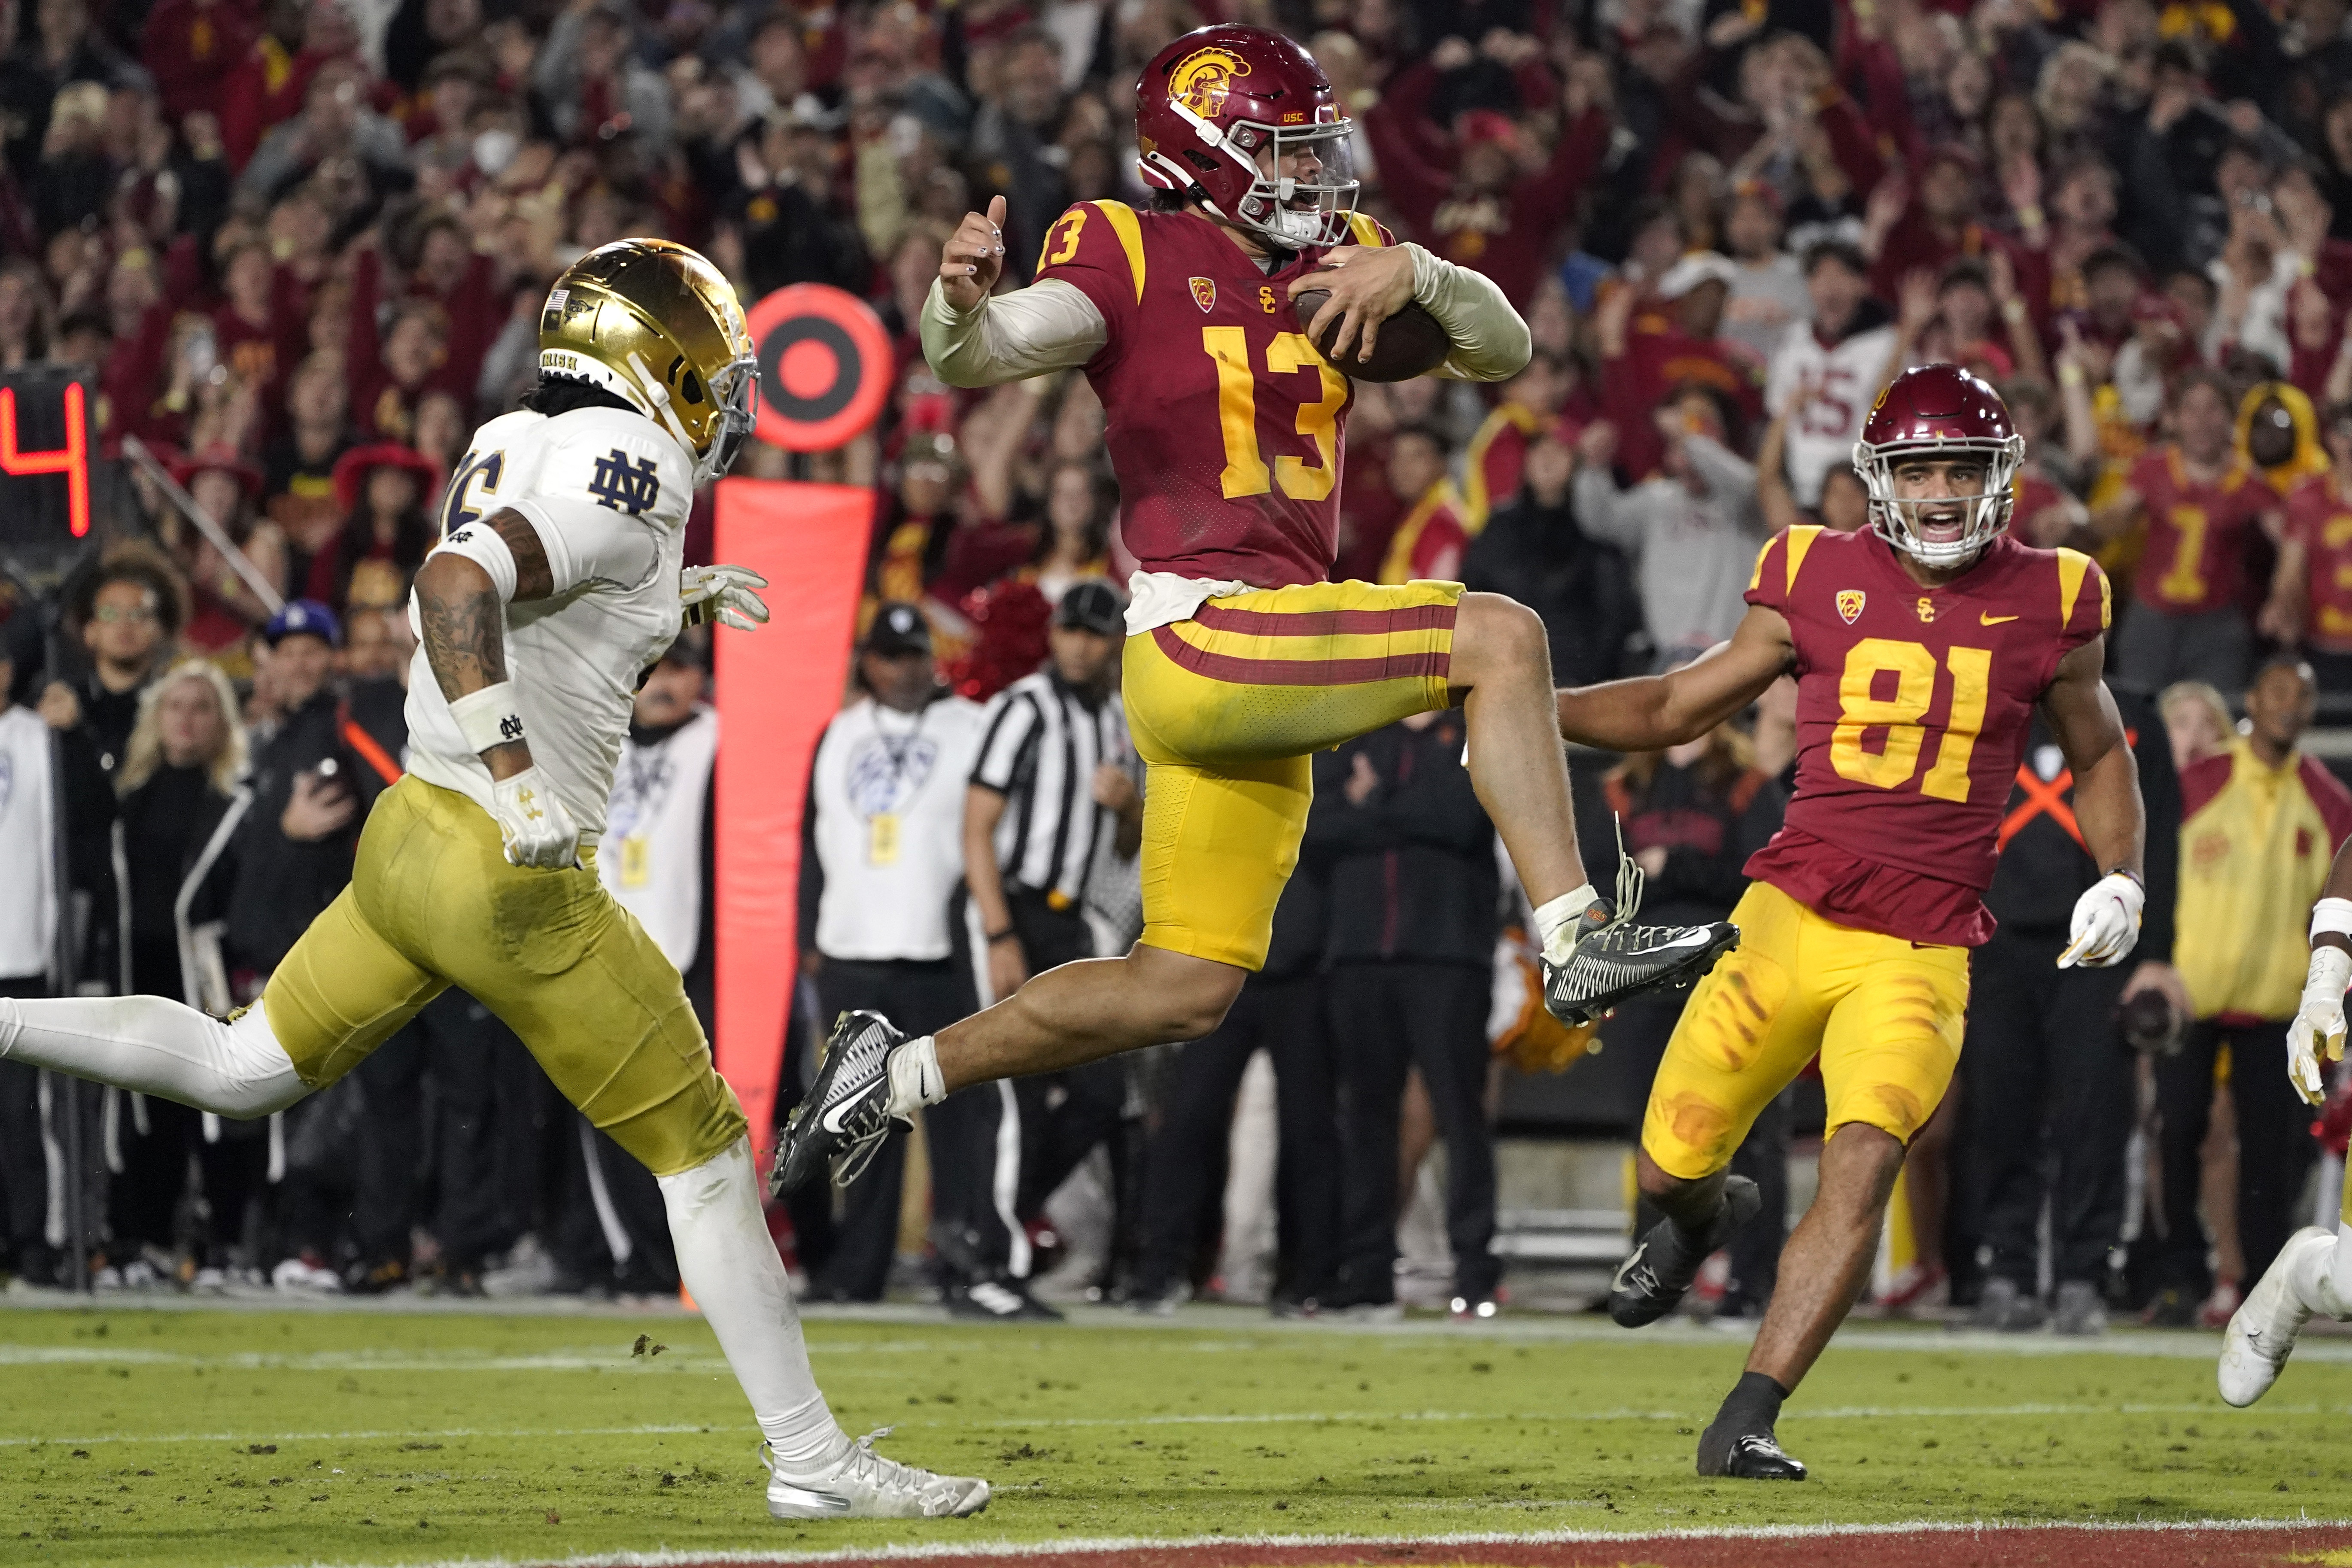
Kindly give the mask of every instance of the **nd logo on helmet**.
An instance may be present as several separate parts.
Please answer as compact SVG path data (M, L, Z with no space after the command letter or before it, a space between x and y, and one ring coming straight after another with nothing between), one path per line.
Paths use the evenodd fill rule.
M1202 119L1213 119L1222 113L1234 79L1251 74L1248 63L1227 49L1205 48L1186 57L1170 72L1170 97L1173 102Z

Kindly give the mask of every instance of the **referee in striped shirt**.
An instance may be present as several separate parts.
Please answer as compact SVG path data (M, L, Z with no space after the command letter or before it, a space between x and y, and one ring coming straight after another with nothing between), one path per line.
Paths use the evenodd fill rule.
M1013 684L992 700L967 795L964 827L967 892L960 923L982 1008L1015 992L1034 973L1098 954L1084 904L1105 845L1131 858L1140 843L1142 800L1121 702L1113 687L1124 633L1122 600L1109 584L1087 579L1067 588L1055 616L1046 668ZM932 1110L926 1120L939 1172L934 1241L950 1269L947 1304L959 1314L978 1317L1056 1316L1027 1295L1031 1251L1021 1223L1097 1144L1116 1131L1126 1098L1125 1065L1104 1061L1063 1073L972 1086Z

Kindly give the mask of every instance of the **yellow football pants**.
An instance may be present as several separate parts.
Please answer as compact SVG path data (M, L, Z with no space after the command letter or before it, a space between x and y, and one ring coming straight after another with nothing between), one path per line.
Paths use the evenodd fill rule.
M1257 971L1265 963L1276 905L1296 863L1312 795L1310 755L1418 712L1444 708L1459 584L1420 582L1388 586L1344 581L1255 591L1207 601L1191 619L1128 638L1123 654L1123 703L1138 753L1149 766L1139 867L1145 918L1142 943Z
M1968 950L1919 943L1836 924L1769 883L1756 882L1731 914L1742 941L1696 986L1655 1076L1644 1119L1642 1145L1660 1168L1676 1178L1696 1179L1726 1167L1758 1114L1819 1054L1826 1095L1828 1132L1852 1121L1873 1124L1906 1144L1934 1112L1948 1085L1960 1050L1969 990Z
M262 998L270 1028L306 1084L321 1089L348 1072L449 984L461 986L515 1031L567 1100L658 1176L703 1164L746 1133L747 1122L733 1094L718 1074L678 974L636 921L604 891L592 868L548 872L508 865L495 822L469 799L408 776L379 798L364 826L352 881L306 931L274 973Z

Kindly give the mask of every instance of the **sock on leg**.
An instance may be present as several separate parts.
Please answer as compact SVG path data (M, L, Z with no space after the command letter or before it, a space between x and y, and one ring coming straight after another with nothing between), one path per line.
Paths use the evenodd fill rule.
M258 1003L228 1024L163 996L16 1000L0 997L0 1058L176 1101L231 1119L253 1119L286 1109L310 1091L275 1037Z
M1573 946L1575 925L1587 910L1601 900L1596 889L1589 881L1571 891L1547 901L1534 910L1538 943L1544 956L1556 965L1566 964Z
M940 1102L946 1096L943 1076L938 1063L935 1038L929 1035L904 1043L890 1056L887 1066L890 1086L888 1113L909 1121L918 1109Z
M659 1179L681 1278L718 1339L781 1468L803 1474L823 1468L849 1447L814 1378L786 1270L765 1226L748 1136L702 1165Z
M2294 1297L2310 1310L2336 1321L2352 1320L2352 1296L2347 1296L2344 1286L2352 1283L2352 1224L2339 1223L2334 1242L2326 1247L2315 1245L2296 1248L2290 1263L2288 1284Z
M1735 1436L1756 1435L1772 1432L1783 1403L1790 1392L1767 1374L1747 1371L1721 1405L1714 1425Z

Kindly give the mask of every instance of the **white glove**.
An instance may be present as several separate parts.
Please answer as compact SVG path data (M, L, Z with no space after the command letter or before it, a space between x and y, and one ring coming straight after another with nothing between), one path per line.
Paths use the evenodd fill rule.
M576 866L579 829L536 764L508 778L494 781L492 814L501 834L506 860L518 867L544 869L565 869Z
M769 622L772 615L763 601L753 590L769 586L768 580L747 568L722 564L683 569L678 589L685 623L692 626L712 623L748 632Z
M2123 871L2109 872L2078 899L2072 914L2069 945L2056 962L2061 969L2077 966L2107 967L2121 962L2137 943L2146 896L2137 879Z
M2312 1106L2321 1106L2326 1096L2326 1074L2321 1061L2336 1062L2344 1057L2347 1031L2344 1002L2347 983L2352 983L2352 954L2330 943L2314 946L2300 1008L2288 1028L2289 1076L2300 1096Z

